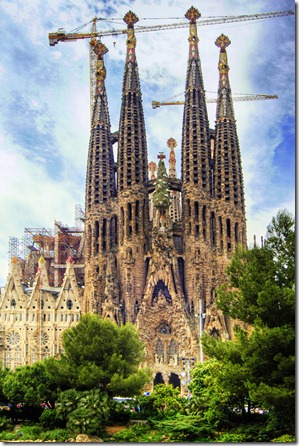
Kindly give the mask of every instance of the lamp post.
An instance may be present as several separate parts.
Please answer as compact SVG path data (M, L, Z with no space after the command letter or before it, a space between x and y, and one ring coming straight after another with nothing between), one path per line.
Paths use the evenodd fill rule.
M206 315L202 310L202 298L200 298L199 301L199 314L194 316L199 318L199 332L200 340L199 338L200 350L200 362L202 363L204 361L203 356L202 342L203 326L203 318L204 320Z
M202 341L202 308L202 300L200 297L199 302L199 324L200 342L200 361L201 363L203 362L203 358Z
M190 400L191 394L189 387L189 383L191 382L190 373L190 366L194 364L195 360L194 358L182 358L182 362L183 366L187 365L187 396L188 400Z

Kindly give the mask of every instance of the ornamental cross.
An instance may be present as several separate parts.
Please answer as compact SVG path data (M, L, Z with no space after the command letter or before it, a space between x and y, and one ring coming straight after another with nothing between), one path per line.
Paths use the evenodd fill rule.
M139 21L139 20L136 14L131 11L127 12L123 19L124 21L128 26L129 27L133 27L133 25Z
M99 41L98 41L94 44L93 49L93 50L98 57L102 58L102 56L108 52L108 48L102 43Z
M186 13L185 16L191 23L195 23L197 19L201 17L201 13L199 13L199 12L196 8L192 6Z
M157 155L157 158L161 161L166 157L163 152L159 152L159 155Z
M226 35L222 34L216 39L215 44L215 45L223 49L230 45L231 41L230 40Z

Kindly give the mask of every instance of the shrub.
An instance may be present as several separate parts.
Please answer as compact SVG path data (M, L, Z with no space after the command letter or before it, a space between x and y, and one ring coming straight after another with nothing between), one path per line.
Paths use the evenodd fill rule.
M151 433L149 427L145 426L135 425L128 429L125 429L118 432L113 435L113 441L118 442L148 442L144 437Z
M10 420L4 416L0 416L0 428L1 432L3 430L8 430L12 428L12 424Z
M42 413L39 419L41 425L46 428L52 429L58 427L62 427L66 424L63 421L61 416L57 413L56 409L45 409Z
M184 441L191 442L195 441L199 439L205 438L205 441L209 441L209 438L214 437L215 431L213 427L199 417L190 415L184 415L178 414L177 416L170 419L158 421L153 421L154 427L158 428L160 432L163 432L169 441Z
M43 432L41 436L40 435L40 440L44 441L59 442L66 442L66 441L70 436L70 432L66 429L59 428L57 429L51 430Z
M239 443L240 442L246 442L246 435L242 434L232 433L224 433L218 437L217 442L222 442L226 443L235 442Z
M26 441L30 440L34 441L35 440L40 439L40 435L42 432L42 428L39 426L33 425L35 426L24 425L13 433L15 439L17 439L21 441Z
M110 408L109 423L114 423L114 422L127 424L126 423L130 420L132 413L132 412L124 406L124 404L112 400L110 404ZM133 412L134 415L136 415L136 412Z
M271 442L275 442L279 443L286 442L290 442L295 443L296 441L296 440L295 436L287 434L286 434L271 440Z
M10 432L4 431L0 433L0 439L6 441L10 441L17 440L18 438L16 434Z

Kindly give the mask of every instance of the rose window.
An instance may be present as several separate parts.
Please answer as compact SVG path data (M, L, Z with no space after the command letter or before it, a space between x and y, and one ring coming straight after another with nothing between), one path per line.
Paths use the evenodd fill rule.
M20 341L20 335L14 332L10 332L10 334L9 332L6 338L8 344L13 345L17 345Z

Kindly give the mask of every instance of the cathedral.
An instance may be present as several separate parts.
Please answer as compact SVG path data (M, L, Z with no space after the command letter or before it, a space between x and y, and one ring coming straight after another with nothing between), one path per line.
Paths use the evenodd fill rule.
M50 356L57 356L62 349L62 334L65 329L77 323L83 313L96 313L119 324L133 323L138 327L146 352L145 364L153 370L153 383L171 383L179 387L184 365L204 360L199 336L204 332L224 340L233 338L233 323L215 305L216 288L225 280L225 270L238 244L246 248L246 224L241 156L237 134L229 76L227 48L231 41L223 33L214 41L219 50L219 79L215 126L212 130L209 124L199 50L196 20L201 16L195 7L190 7L185 16L189 23L188 47L189 51L186 73L181 152L181 178L176 174L176 140L169 135L165 152L158 153L156 162L148 162L146 133L137 58L134 25L139 19L131 10L123 17L127 27L126 53L122 89L122 97L118 132L111 134L109 104L105 84L106 71L104 57L108 50L100 41L90 42L96 58L96 90L92 116L87 164L84 230L78 230L55 222L55 234L34 234L31 241L31 249L26 259L12 257L8 280L0 301L0 348L2 364L13 369L20 365L30 364ZM116 161L113 150L114 143L118 144Z

